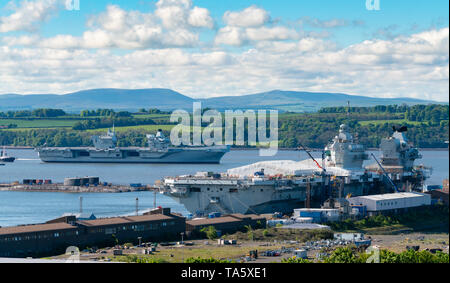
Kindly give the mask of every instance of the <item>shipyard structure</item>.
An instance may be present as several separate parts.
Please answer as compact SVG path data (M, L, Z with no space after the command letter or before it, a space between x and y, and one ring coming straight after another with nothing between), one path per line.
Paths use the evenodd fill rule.
M367 154L364 147L356 142L346 125L341 125L338 134L323 150L322 160L315 160L309 152L311 159L302 161L276 161L262 162L242 167L231 169L224 173L200 172L195 175L171 177L163 179L156 184L162 193L166 194L185 206L193 215L200 216L214 212L229 213L258 214L278 212L285 213L292 213L294 209L304 207L308 208L319 207L325 202L331 203L336 200L352 196L361 196L397 192L406 192L421 191L423 183L431 175L431 169L423 166L415 166L414 161L421 158L417 149L410 144L405 135L407 131L407 127L395 128L392 136L382 140L380 146L381 160ZM374 163L364 167L364 162L372 157Z
M43 162L66 163L194 163L192 164L200 163L211 164L220 163L221 158L231 149L227 146L198 146L172 147L169 139L165 137L161 129L156 135L153 134L147 135L148 147L143 148L137 147L116 147L117 137L114 130L109 130L107 134L102 136L92 136L94 147L68 147L64 148L52 147L42 147L36 148L40 158Z

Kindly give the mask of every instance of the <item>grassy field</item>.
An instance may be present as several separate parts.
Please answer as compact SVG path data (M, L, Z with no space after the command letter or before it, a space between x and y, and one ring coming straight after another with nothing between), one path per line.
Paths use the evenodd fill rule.
M359 124L363 126L372 125L378 125L388 123L395 123L403 125L406 124L411 124L418 125L422 122L410 121L406 119L402 119L400 120L376 120L360 121Z
M142 125L138 126L133 126L119 127L115 127L116 132L121 133L119 132L136 131L143 131L149 134L154 133L155 133L160 129L164 131L171 131L174 126L175 128L175 125ZM101 128L99 129L87 130L87 132L96 133L101 132L105 132L109 129L107 128Z
M48 130L65 129L71 129L71 127L54 127L44 128L41 127L37 128L22 128L4 129L0 130L3 131L20 132L25 132L35 130L40 130L44 129Z
M22 119L0 119L0 126L7 126L11 124L15 124L19 128L47 128L72 127L75 123L79 122L77 120L57 119L32 119L28 120Z
M193 247L181 247L157 248L157 252L152 255L139 255L139 257L153 260L154 261L159 262L180 263L189 258L204 258L206 259L211 258L219 260L232 260L236 261L241 257L245 256L252 250L256 249L260 252L280 249L283 247L294 247L294 245L280 245L282 244L267 246L262 246L257 243L234 246L219 246L215 243L208 245L204 245ZM110 258L114 261L121 262L127 262L127 256L118 256Z
M172 115L166 114L134 114L133 116L134 118L138 118L145 119L143 118L160 119L170 119L170 116Z
M333 234L328 230L308 230L286 229L276 228L272 227L272 228L252 230L251 234L241 232L237 232L232 235L225 236L226 239L231 239L239 241L243 241L251 239L257 241L269 241L278 240L276 241L293 240L303 242L314 240L329 239L333 238Z
M343 232L361 232L373 234L392 234L414 232L428 232L449 233L449 226L448 207L441 205L436 205L436 206L416 208L417 209L411 209L406 213L387 215L380 215L368 217L360 220L356 220L348 219L340 222L328 223L333 230Z
M149 133L153 133L161 129L165 131L169 131L175 126L173 125L142 125L138 126L134 126L120 127L115 127L116 132L121 133L119 132L134 131L144 131ZM87 130L87 132L95 133L100 132L105 132L109 129L107 128L101 128L99 129Z

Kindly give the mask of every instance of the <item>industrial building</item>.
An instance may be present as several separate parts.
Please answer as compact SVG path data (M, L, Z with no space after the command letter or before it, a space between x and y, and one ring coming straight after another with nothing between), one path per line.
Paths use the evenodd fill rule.
M293 217L297 222L310 223L315 223L332 222L340 220L340 209L327 209L319 208L315 209L311 208L302 208L300 209L295 209Z
M230 214L232 215L226 215L222 217L216 218L208 218L194 219L186 222L186 230L187 234L195 236L199 234L202 229L211 226L215 228L218 232L222 234L229 233L236 233L234 232L245 230L245 226L251 226L253 229L258 228L266 228L266 218L256 215Z
M87 247L109 247L128 242L137 242L139 237L142 241L160 242L180 239L182 233L186 233L186 236L195 236L197 232L206 227L213 226L220 233L232 233L244 230L247 225L255 228L266 228L266 218L256 215L249 215L235 214L218 217L191 220L186 222L186 218L178 214L171 213L170 208L157 208L148 212L141 216L131 216L107 218L96 218L91 214L66 214L61 217L49 221L43 224L18 226L14 227L0 227L0 257L18 258L51 256L65 253L68 247L75 246L81 250Z
M354 197L348 199L352 206L362 206L366 207L366 210L369 215L390 211L394 211L411 208L431 205L431 196L426 194L418 193L394 193L392 194L373 195L365 196Z
M178 239L181 233L185 231L185 218L179 215L170 213L170 210L163 209L147 215L109 218L90 220L77 220L75 216L66 216L55 219L43 224L0 228L0 257L36 257L60 254L64 253L68 247L75 246L81 249L87 246L94 247L99 247L113 246L118 243L136 242L139 236L145 241L157 241L174 239Z
M426 193L431 196L433 204L434 203L441 203L447 206L449 206L449 193L447 189L447 191L441 190L434 190Z
M449 206L449 180L447 179L443 181L443 184L442 189L438 189L425 192L428 194L431 195L432 201L432 203L441 203L447 206Z
M442 190L447 193L449 193L449 180L447 179L443 181L443 188Z

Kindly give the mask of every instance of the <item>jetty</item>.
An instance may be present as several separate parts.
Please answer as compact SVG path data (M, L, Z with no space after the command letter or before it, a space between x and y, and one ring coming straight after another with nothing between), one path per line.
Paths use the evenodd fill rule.
M67 186L63 184L56 184L34 185L24 185L20 184L16 185L12 184L0 184L0 191L7 191L30 192L54 192L77 193L124 193L129 192L148 191L152 191L153 189L147 186L143 187L137 187L118 185L105 186L101 185L97 186Z

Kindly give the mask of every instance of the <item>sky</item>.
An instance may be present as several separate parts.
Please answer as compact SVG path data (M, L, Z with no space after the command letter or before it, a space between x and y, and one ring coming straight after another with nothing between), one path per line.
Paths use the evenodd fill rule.
M449 2L445 0L424 1L388 0L351 0L340 1L330 0L305 1L299 0L68 0L0 0L0 94L31 94L46 93L63 94L91 88L169 88L195 98L242 95L270 91L274 89L319 92L335 92L376 97L409 97L449 102Z

